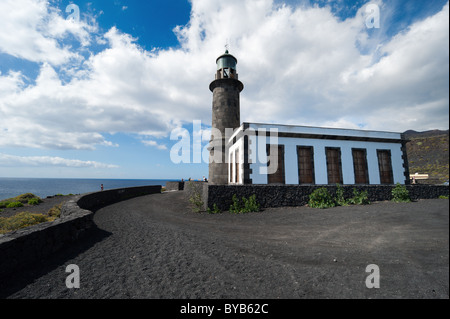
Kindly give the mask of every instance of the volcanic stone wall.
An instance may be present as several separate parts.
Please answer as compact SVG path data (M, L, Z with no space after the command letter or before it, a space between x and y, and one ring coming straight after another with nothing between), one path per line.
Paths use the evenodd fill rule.
M205 207L212 208L215 203L221 210L228 210L232 202L233 195L236 195L239 199L243 197L247 198L256 194L256 199L262 208L290 206L302 206L307 204L310 194L315 190L324 186L333 196L336 192L337 187L334 185L313 185L309 186L299 185L208 185L203 196L205 199ZM353 189L360 191L368 191L368 196L370 201L383 201L392 199L392 189L396 186L392 185L342 185L344 192L344 197L349 198L353 197ZM406 185L412 200L439 198L440 195L449 196L449 186L441 185Z
M33 263L45 258L62 249L66 245L74 242L84 235L87 230L95 226L93 219L94 212L101 208L114 203L135 197L157 193L161 193L161 186L144 186L138 187L108 190L100 192L91 193L84 195L80 195L62 205L61 217L52 222L43 223L15 231L4 235L0 235L0 286L1 284L1 278L33 264Z

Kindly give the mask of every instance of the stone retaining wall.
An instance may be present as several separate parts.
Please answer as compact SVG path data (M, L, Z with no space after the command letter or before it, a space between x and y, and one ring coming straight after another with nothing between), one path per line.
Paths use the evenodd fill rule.
M262 208L289 206L302 206L307 204L310 194L316 189L323 187L327 188L330 193L334 195L336 191L336 185L313 185L309 186L299 185L208 185L205 189L202 195L205 202L205 211L207 207L212 208L215 203L223 211L227 211L232 203L233 194L240 198L256 195L256 199ZM368 191L368 196L370 201L383 201L392 199L391 192L395 185L343 185L345 199L353 196L353 189L355 188L359 191ZM441 185L405 185L409 191L411 199L415 200L420 199L428 199L439 198L440 195L449 196L449 186Z
M203 203L203 205L202 210L206 210L207 208L206 204L208 203L208 188L209 186L207 182L197 181L187 181L189 182L185 182L184 189L185 195L188 200L193 197L200 196L199 198Z
M184 188L185 182L179 182L170 181L166 182L166 191L175 191L184 190Z
M2 277L8 276L11 272L16 271L35 262L45 258L59 250L69 243L73 243L83 235L85 231L94 226L93 219L93 214L98 209L114 203L135 197L157 193L161 193L161 186L145 186L141 187L136 187L110 190L80 195L62 205L61 213L61 217L52 222L43 223L9 233L4 235L0 235L0 285Z
M104 191L87 194L83 196L79 199L77 203L80 208L89 210L94 212L99 209L106 206L125 200L140 196L158 193L161 193L161 185L153 185L151 186L145 186L125 188L108 190Z

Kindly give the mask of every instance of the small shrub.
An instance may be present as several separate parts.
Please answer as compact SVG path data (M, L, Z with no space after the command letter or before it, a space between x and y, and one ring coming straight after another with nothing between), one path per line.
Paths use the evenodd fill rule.
M397 183L395 187L392 190L392 201L397 202L410 202L411 200L409 195L409 191L407 189L405 185L401 185L400 183Z
M230 213L240 213L240 210L241 206L239 202L239 200L235 194L232 196L232 200L233 202L230 207L229 210Z
M439 199L449 199L449 196L447 195L448 196L442 195L441 196L440 194Z
M196 193L194 193L189 199L189 200L193 207L194 212L200 212L202 209L204 203L203 202L200 194Z
M239 200L236 195L233 195L232 200L233 202L229 209L230 213L240 214L260 211L260 206L257 202L256 199L256 195L253 195L248 198L242 197L242 204Z
M12 199L12 200L20 202L24 204L28 203L30 200L35 199L35 198L40 199L39 197L31 193L24 193L26 194L22 194Z
M208 206L207 212L210 214L217 214L221 213L221 211L215 203L214 202L213 209L210 209Z
M61 211L62 203L58 205L56 205L50 209L47 213L47 215L51 221L55 220L55 219L60 217Z
M349 204L356 205L366 205L370 204L370 202L368 197L368 193L369 192L365 191L358 192L356 188L354 188L353 191L353 197L348 200Z
M189 190L191 193L191 197L190 195L189 201L192 205L192 208L194 212L198 213L202 211L203 209L204 203L202 199L202 195L200 190L197 188L195 188L195 186L192 182L188 182L186 186Z
M2 201L0 201L0 208L7 208L10 203L15 203L19 202L23 204L25 204L29 203L30 200L32 200L36 199L41 200L39 197L31 193L27 193L15 197L13 198L6 199ZM15 207L23 207L21 206L12 206Z
M8 201L4 201L0 202L0 208L5 208L11 203Z
M34 206L38 205L43 202L42 201L41 199L36 197L37 198L33 198L29 200L28 199L28 204Z
M256 195L251 195L247 200L244 196L242 199L244 206L242 210L243 213L256 212L260 211L260 206L257 202L256 199Z
M5 207L8 208L14 208L23 207L24 205L20 202L11 202Z
M323 209L326 208L334 207L336 206L335 201L330 194L326 188L322 187L315 190L310 194L308 204L310 207Z
M344 190L342 186L338 184L335 186L337 186L336 193L335 202L337 206L348 206L348 204L349 204L347 200L345 200L344 195Z

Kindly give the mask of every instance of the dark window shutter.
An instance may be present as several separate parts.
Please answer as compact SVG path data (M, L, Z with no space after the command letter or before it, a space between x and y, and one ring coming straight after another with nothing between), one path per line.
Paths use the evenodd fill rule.
M297 148L298 166L298 170L299 184L315 184L314 166L313 151L313 147L306 147L298 146Z
M267 145L266 151L267 151L268 158L268 162L267 164L269 168L271 162L276 160L278 164L276 172L272 174L268 174L268 184L285 184L285 176L284 155L284 145ZM272 154L270 154L270 148L272 147L277 147L278 149L278 153L276 157Z
M367 159L367 153L365 149L352 149L353 160L354 170L355 180L355 184L369 184L368 172Z
M378 160L379 169L380 175L380 183L383 184L393 184L393 175L391 158L391 154L390 150L377 150Z
M326 148L327 173L328 175L328 184L341 184L343 183L342 176L342 170L341 155L340 148Z

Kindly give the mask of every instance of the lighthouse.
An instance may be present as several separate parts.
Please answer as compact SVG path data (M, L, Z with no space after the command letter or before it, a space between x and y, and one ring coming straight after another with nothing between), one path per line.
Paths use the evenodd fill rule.
M244 88L243 83L239 81L236 67L237 63L237 59L226 50L224 54L218 57L216 61L217 68L214 81L212 81L209 87L213 94L212 113L212 131L210 143L209 183L215 185L228 184L228 168L226 160L227 158L226 149L225 130L228 129L234 130L240 126L240 93Z

